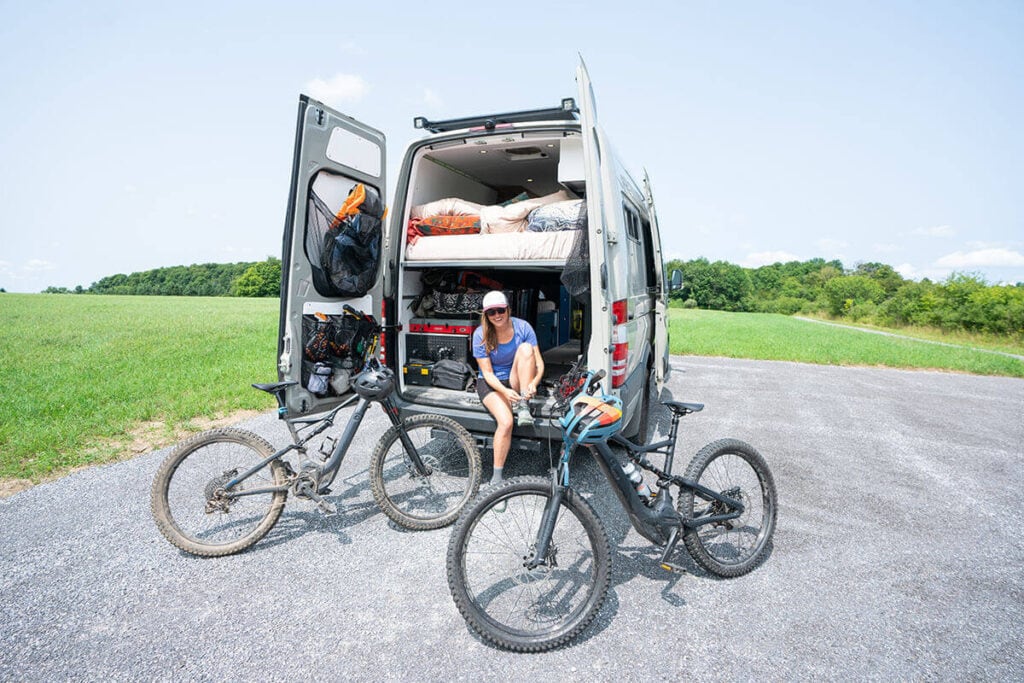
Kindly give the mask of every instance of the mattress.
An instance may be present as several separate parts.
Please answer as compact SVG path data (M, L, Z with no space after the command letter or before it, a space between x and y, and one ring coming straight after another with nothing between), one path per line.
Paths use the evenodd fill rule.
M419 262L440 261L493 261L516 260L551 260L564 261L570 253L578 231L569 230L553 232L522 232L490 234L431 236L420 237L406 248L406 260Z

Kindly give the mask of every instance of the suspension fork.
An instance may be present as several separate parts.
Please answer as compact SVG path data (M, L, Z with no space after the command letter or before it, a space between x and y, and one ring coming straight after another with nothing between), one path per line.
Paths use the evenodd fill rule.
M560 483L562 480L561 469L568 466L564 461L553 475L551 496L550 496L543 512L535 546L536 548L534 555L523 565L528 569L532 570L544 563L551 542L554 526L557 520L559 508L569 486Z
M399 430L399 438L416 471L419 476L430 476L433 470L424 462L415 446L409 436L405 428L404 423L399 417L399 411L395 401L392 400L392 396L387 396L381 402L382 408L393 425L398 426Z

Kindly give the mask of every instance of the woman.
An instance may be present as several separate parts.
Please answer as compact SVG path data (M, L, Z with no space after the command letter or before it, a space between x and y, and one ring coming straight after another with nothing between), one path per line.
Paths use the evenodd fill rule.
M473 353L480 370L477 382L477 391L483 404L496 420L497 426L493 439L493 468L492 485L502 480L503 467L510 448L514 409L519 426L530 426L534 424L528 401L535 395L544 371L544 365L534 330L528 322L511 316L506 296L500 291L490 291L484 297L481 324L473 333Z

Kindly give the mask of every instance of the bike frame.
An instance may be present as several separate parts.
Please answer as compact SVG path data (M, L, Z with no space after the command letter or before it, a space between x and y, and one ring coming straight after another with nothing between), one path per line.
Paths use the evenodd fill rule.
M229 481L224 487L227 497L233 498L287 490L292 483L237 491L231 491L235 486L249 478L272 462L292 451L303 451L310 440L332 426L338 412L352 402L353 396L323 417L309 417L288 419L288 426L293 436L293 443L279 450L245 472ZM316 469L317 488L319 492L330 486L337 474L358 429L371 403L379 402L393 425L401 425L397 400L397 395L394 391L379 401L373 401L360 397L354 411L328 459ZM418 473L422 476L428 476L432 471L423 461L404 428L400 428L400 438ZM300 439L295 425L314 424L312 431Z
M586 445L623 506L635 530L646 539L659 546L674 547L681 530L737 518L744 512L744 506L740 501L709 489L692 480L670 474L675 447L680 414L674 412L669 439L643 446L638 445L617 434L610 439L626 449L631 459L643 469L658 474L658 492L649 506L640 496L606 441ZM569 473L570 443L563 445L563 454L552 482L552 493L543 512L534 555L525 565L532 570L545 563L553 531L562 499L570 486ZM708 501L714 500L725 504L729 512L717 515L707 515L691 520L684 519L675 509L670 489L673 484L684 490L692 490L696 496ZM664 470L658 469L645 458L647 452L665 455Z

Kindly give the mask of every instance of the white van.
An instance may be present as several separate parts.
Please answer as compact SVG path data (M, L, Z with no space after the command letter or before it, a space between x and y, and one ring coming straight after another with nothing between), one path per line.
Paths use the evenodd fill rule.
M307 97L300 97L289 203L284 235L278 368L280 379L298 381L285 395L289 415L321 412L344 397L359 347L358 321L345 310L370 313L387 326L381 353L397 375L403 415L439 413L454 417L486 445L496 425L470 386L476 373L470 345L484 290L503 288L515 314L533 324L545 362L545 380L531 406L537 424L514 429L515 446L524 447L558 435L554 415L557 380L581 357L588 369L607 371L606 387L623 399L627 436L646 436L649 401L668 373L667 294L657 218L649 180L638 183L620 164L598 122L593 91L583 62L577 69L578 98L564 99L558 107L441 121L416 118L414 124L428 134L408 147L381 230L373 232L386 189L384 134ZM474 369L466 384L439 386L433 368L441 360L464 361ZM353 190L367 198L351 219L336 215ZM312 374L331 373L327 391L311 392L309 378Z

